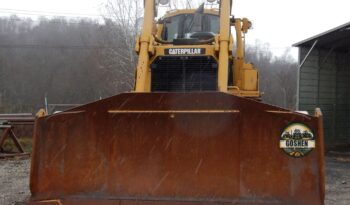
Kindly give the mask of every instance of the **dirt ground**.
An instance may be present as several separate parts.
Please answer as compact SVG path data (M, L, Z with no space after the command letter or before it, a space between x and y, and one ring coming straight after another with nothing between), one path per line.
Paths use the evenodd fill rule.
M326 160L326 205L350 205L350 154L345 157L340 156L336 157L327 157Z
M29 177L30 159L23 159L0 160L0 205L22 205L27 198L30 194L29 187Z
M13 159L11 160L0 160L0 205L23 205L25 200L30 196L29 185L29 175L30 159ZM326 158L326 170L327 176L326 193L326 205L350 205L350 155L345 157L341 156L335 157L336 156Z

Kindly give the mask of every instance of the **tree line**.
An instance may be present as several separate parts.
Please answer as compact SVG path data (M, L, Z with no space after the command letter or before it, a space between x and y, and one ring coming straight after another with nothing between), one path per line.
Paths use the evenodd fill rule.
M76 21L59 18L50 19L42 18L37 21L30 19L23 19L13 16L9 18L0 18L0 104L3 112L33 112L43 106L45 95L51 103L74 103L78 104L92 101L131 89L133 82L133 67L125 55L118 55L126 50L126 42L116 36L111 37L111 28L116 29L112 21L102 23L87 19Z
M131 90L134 84L134 72L137 57L133 51L135 35L139 26L138 17L122 19L119 13L109 15L115 18L105 18L104 22L88 19L72 20L58 17L49 19L43 17L36 20L14 16L0 18L0 113L34 112L43 107L45 95L50 103L82 104ZM282 57L274 57L269 47L261 43L257 43L253 45L248 45L246 51L247 58L260 70L260 88L264 93L263 100L268 103L294 109L296 93L296 64L287 51ZM133 18L136 22L128 22ZM111 13L113 8L109 7Z

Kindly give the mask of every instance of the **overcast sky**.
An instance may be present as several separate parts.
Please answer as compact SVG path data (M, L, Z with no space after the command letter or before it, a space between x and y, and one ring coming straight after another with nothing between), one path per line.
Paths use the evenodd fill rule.
M236 17L247 17L252 20L254 29L248 33L247 40L250 43L254 43L256 39L269 43L271 47L276 54L280 54L288 47L295 43L350 21L350 16L349 12L350 4L350 0L233 0L233 12ZM55 13L61 13L66 16L70 13L79 14L100 15L103 6L106 0L2 0L0 6L0 15L9 15L5 12L20 12L22 11L12 11L9 9L22 10L25 14L25 10L34 11L43 11ZM296 49L292 52L296 57Z

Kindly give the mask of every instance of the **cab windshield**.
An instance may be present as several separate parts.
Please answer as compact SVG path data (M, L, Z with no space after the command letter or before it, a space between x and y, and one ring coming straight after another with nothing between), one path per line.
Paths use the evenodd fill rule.
M176 39L199 39L204 40L212 38L219 32L219 16L210 14L183 14L163 19L164 28L162 34L162 39L166 41L172 42Z

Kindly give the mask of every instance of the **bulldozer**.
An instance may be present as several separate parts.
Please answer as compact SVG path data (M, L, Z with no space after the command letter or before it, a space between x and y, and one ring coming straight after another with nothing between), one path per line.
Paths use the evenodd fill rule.
M245 60L245 36L252 25L248 19L232 17L232 0L219 0L216 7L207 7L208 2L197 9L185 9L171 10L157 20L157 11L161 4L168 4L167 0L144 0L144 19L142 31L136 42L135 49L139 57L136 70L134 90L52 115L39 114L35 122L30 178L31 196L27 205L101 205L221 205L225 204L246 205L324 205L325 188L323 131L322 112L317 108L313 116L270 105L261 102L258 70Z

